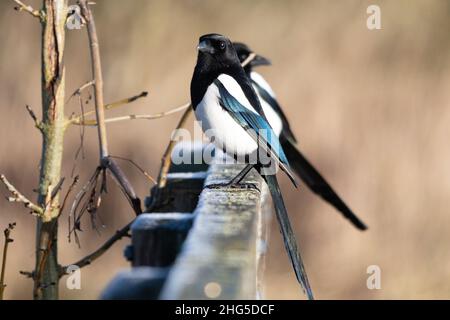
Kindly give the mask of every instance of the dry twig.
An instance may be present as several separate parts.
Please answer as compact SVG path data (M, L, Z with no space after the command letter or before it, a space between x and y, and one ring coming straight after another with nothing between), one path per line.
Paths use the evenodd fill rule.
M109 156L112 158L121 160L126 161L133 165L136 168L150 181L155 184L157 183L155 179L145 170L139 165L134 161L130 159L122 157L116 156Z
M141 98L147 97L148 93L149 92L143 92L137 95L108 104L107 104L102 108L105 110L109 110L128 104L133 102ZM97 125L97 121L95 120L84 120L86 117L95 113L95 110L91 110L81 114L77 116L72 117L69 121L71 124L80 125ZM109 122L106 119L105 122ZM89 121L89 124L87 124L87 121Z
M92 253L83 258L76 262L71 264L71 265L75 265L82 268L91 264L95 260L102 256L112 245L123 238L128 236L128 232L131 226L132 222L119 230L99 248ZM62 267L61 266L60 276L66 275L68 273L67 271L70 265Z
M60 217L65 207L67 201L71 193L72 193L79 181L79 176L77 175L74 179L67 192L60 207L60 209L59 213L58 218Z
M4 231L4 235L5 239L3 252L2 265L0 277L0 300L3 300L4 293L5 287L6 289L5 279L6 265L8 248L10 243L14 241L10 236L11 232L15 227L17 223L13 222L15 223L10 223L6 229Z
M79 4L81 8L81 12L87 24L88 35L89 39L92 64L92 72L94 81L95 109L98 126L98 133L100 149L100 159L108 157L108 152L107 135L105 123L104 107L103 84L103 79L99 47L99 43L94 19L91 10L89 9L87 0L80 0Z
M105 119L105 123L111 123L129 120L153 120L162 118L185 110L189 108L191 104L186 104L167 111L149 115L143 115L145 114L140 115L132 114L113 118ZM96 126L97 124L96 120L86 120L74 122L74 124L79 125L92 126Z
M26 108L30 116L34 122L35 123L35 127L41 131L41 133L43 129L42 122L40 120L39 121L35 113L29 105L26 105Z
M45 16L43 12L39 10L35 10L30 6L23 3L22 1L18 0L13 0L18 6L17 5L14 9L17 11L24 11L28 13L34 17L38 18L41 22L43 22L45 18Z
M69 241L73 232L78 245L79 241L76 232L81 230L80 226L82 217L86 212L90 213L92 222L95 229L95 215L101 203L102 195L107 192L106 183L106 175L108 171L117 183L137 215L142 212L141 203L128 179L112 157L109 156L107 140L107 136L104 113L105 109L103 95L103 81L98 39L94 18L86 0L80 0L79 4L81 8L81 12L86 22L91 54L92 70L94 81L95 108L96 120L98 131L100 155L100 163L92 176L77 195L71 209L69 216ZM132 102L148 94L144 92L139 95L120 101L116 104L110 105L111 108L117 105ZM80 120L90 113L82 113L81 115L72 119L72 123Z
M67 101L66 104L71 100L74 96L81 95L82 92L89 87L94 85L95 83L95 81L93 80L87 82L81 86L76 90L74 91ZM93 112L95 112L94 110Z
M165 188L167 181L167 174L168 174L171 162L171 155L175 146L178 137L178 133L180 129L184 126L192 110L190 102L187 109L186 109L178 123L176 128L166 149L163 155L161 162L162 162L158 178L158 188Z
M27 198L14 187L7 179L4 175L0 175L0 179L12 196L6 199L10 202L15 202L24 204L25 207L31 210L31 212L33 215L41 217L44 213L44 209L41 207L35 204Z

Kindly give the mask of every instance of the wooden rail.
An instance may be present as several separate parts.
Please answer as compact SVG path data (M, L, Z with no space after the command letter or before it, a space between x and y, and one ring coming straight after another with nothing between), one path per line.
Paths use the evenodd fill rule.
M118 274L102 294L102 299L256 299L262 296L262 280L264 268L264 255L267 247L268 229L272 208L266 187L257 173L253 171L244 182L256 184L257 189L210 189L202 187L213 183L227 182L242 169L242 165L228 164L213 164L209 166L203 164L173 166L169 175L163 203L156 204L158 212L147 213L138 217L132 227L132 244L126 251L126 257L132 262L132 268ZM188 152L194 154L204 151L198 147L190 148L183 145L173 152ZM156 208L150 197L146 204Z

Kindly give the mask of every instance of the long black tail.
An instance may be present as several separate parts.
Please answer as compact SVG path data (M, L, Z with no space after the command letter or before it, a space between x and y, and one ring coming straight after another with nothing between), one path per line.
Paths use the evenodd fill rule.
M332 188L316 169L309 162L296 147L295 145L286 139L280 136L280 141L288 159L290 165L296 173L314 193L320 196L343 214L343 216L352 222L354 226L361 230L366 230L367 226L356 216L336 193Z
M293 231L291 227L287 211L285 207L281 192L275 175L268 175L263 177L268 185L274 204L277 218L283 238L285 247L287 251L295 272L297 279L302 286L309 300L314 300L313 295L302 260Z

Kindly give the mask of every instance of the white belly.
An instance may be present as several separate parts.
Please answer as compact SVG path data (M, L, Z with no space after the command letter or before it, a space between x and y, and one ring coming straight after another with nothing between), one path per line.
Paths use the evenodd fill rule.
M249 155L257 151L257 144L245 130L231 117L229 113L220 106L219 101L219 90L213 82L208 88L202 100L197 106L195 112L196 117L206 136L219 148L223 149L228 155L242 157Z

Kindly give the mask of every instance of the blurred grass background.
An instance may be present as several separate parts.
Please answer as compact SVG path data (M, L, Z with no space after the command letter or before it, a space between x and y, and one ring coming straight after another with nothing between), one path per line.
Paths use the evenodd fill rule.
M303 187L296 192L283 177L285 196L299 238L311 283L319 299L347 299L450 298L450 149L447 144L450 134L450 2L445 0L383 1L333 0L309 1L145 1L98 0L95 11L103 61L106 100L110 102L147 90L149 97L119 110L108 112L109 116L133 113L155 113L180 105L189 99L189 84L196 58L197 37L205 33L216 32L247 43L256 51L272 59L273 67L259 70L274 87L305 153L369 227L366 233L358 232L331 208ZM40 25L27 14L14 12L12 1L0 1L0 109L0 170L23 192L33 198L32 190L37 186L41 139L24 109L27 103L40 112ZM158 121L125 122L109 125L110 150L115 155L132 158L156 176L162 153L179 116L172 116ZM32 282L19 274L18 270L31 270L34 262L34 221L22 207L0 199L0 228L5 228L8 222L17 221L7 267L6 299L31 299ZM65 216L60 229L60 263L71 263L97 247L134 215L111 182L110 193L105 199L100 214L107 227L99 235L85 222L81 249L66 241L67 227ZM274 221L269 253L266 280L266 297L275 299L304 298L296 282ZM69 291L61 281L61 297L67 299L94 299L119 269L127 266L122 254L124 239L93 265L82 270L82 290ZM65 59L67 67L67 95L90 79L89 55L84 31L68 31ZM86 159L76 161L76 171L81 173L81 181L85 181L97 164L97 140L95 129L87 129L85 143ZM67 136L64 161L64 176L70 176L79 142L79 128L70 128ZM366 9L369 4L380 4L382 16L382 31L369 31L366 27ZM366 268L370 265L379 265L382 273L381 290L368 290ZM124 164L141 197L146 197L150 186L145 178ZM75 99L67 105L67 114L79 111ZM41 1L28 0L37 9Z

